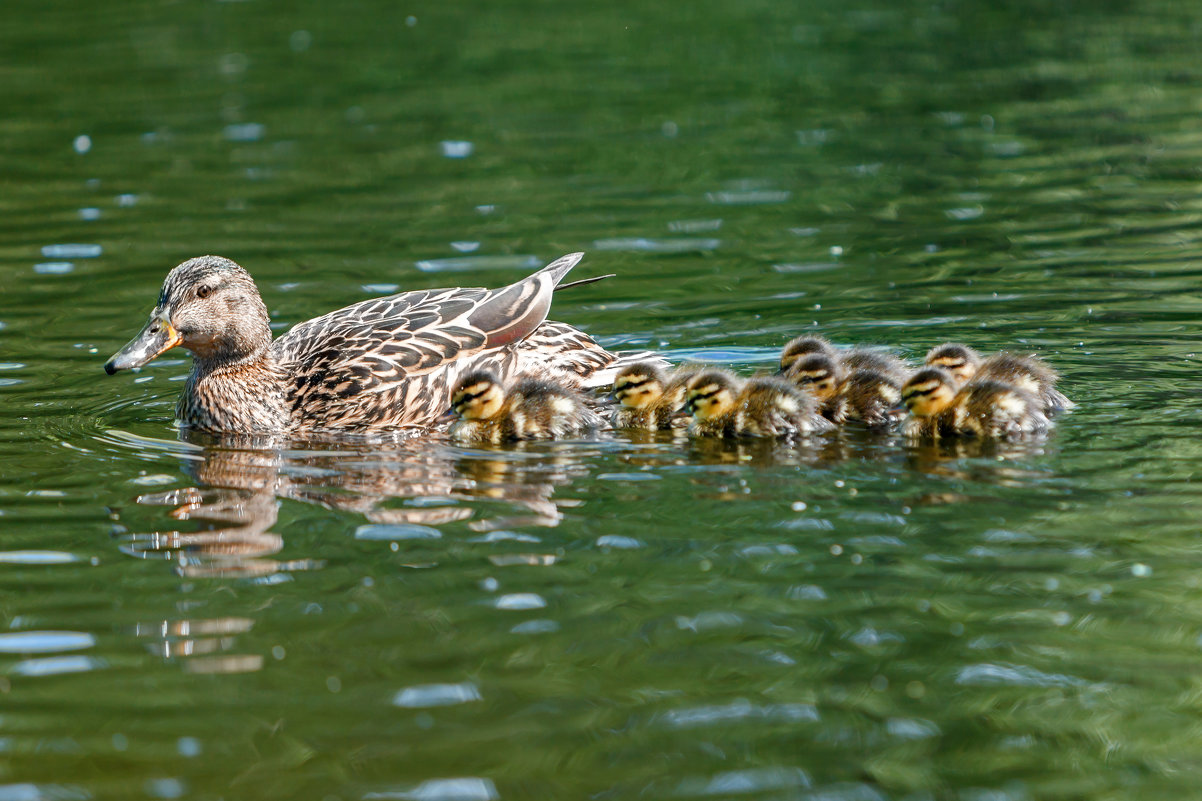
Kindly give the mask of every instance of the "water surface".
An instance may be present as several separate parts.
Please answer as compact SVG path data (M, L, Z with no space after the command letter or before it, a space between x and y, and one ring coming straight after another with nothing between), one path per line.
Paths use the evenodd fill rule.
M1202 627L1197 546L1199 264L1198 10L1173 3L1034 4L809 3L579 4L165 4L17 3L0 31L4 187L0 203L0 799L255 798L477 800L570 798L1105 799L1196 796ZM815 329L839 343L881 345L912 359L944 339L1042 353L1080 405L1046 441L1015 445L914 446L853 430L803 447L617 436L505 448L460 448L444 441L243 443L181 437L171 423L187 354L109 379L100 365L142 325L168 268L194 254L220 252L253 272L279 330L341 305L398 289L508 283L565 252L588 251L579 277L616 271L620 278L557 295L553 314L616 346L758 369L795 333Z

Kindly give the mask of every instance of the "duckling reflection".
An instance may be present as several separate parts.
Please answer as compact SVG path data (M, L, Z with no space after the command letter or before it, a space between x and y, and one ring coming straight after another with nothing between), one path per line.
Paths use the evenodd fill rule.
M975 485L1011 487L1029 486L1031 482L1044 477L1042 472L1023 466L1024 460L1044 456L1046 449L1046 437L1030 436L1020 439L947 438L936 440L911 440L906 443L905 462L908 468L927 474L971 482ZM996 496L979 497L953 492L926 493L915 500L915 505L943 505L975 502L981 500L996 501Z
M519 442L509 444L503 451L473 450L456 461L456 469L468 481L462 493L477 499L503 501L507 507L521 507L530 514L505 514L483 517L468 524L473 531L489 531L520 526L555 527L563 518L560 506L569 505L567 500L553 500L556 488L569 485L586 471L573 451L565 449L561 443L533 443Z

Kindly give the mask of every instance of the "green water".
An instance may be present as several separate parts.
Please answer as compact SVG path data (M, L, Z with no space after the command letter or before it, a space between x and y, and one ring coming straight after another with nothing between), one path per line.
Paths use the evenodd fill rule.
M1201 6L1166 2L1052 3L761 2L629 3L118 3L10 2L0 14L0 680L0 799L537 799L734 798L872 801L1189 798L1202 796L1202 548L1198 540L1202 228ZM140 327L170 266L202 252L231 256L252 271L279 328L393 288L503 284L576 249L588 251L578 277L616 271L620 278L557 295L553 314L614 345L757 368L795 333L815 328L841 344L883 344L910 358L942 340L1041 352L1079 405L1044 442L1018 446L917 448L853 431L801 448L616 437L486 451L431 444L298 443L282 451L180 438L171 421L187 355L108 379L101 364Z

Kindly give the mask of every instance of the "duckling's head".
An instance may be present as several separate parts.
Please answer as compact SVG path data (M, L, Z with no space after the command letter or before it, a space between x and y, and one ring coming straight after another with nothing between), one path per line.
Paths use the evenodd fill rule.
M981 361L980 355L973 349L965 345L957 343L945 343L930 350L924 359L924 363L929 366L942 368L952 375L955 380L962 383L970 379L976 372Z
M788 414L797 414L812 410L814 402L801 393L795 386L784 380L774 377L762 376L749 379L743 386L741 394L747 409L767 409L783 411Z
M453 414L464 420L482 420L491 418L499 412L504 402L504 391L497 377L491 372L484 370L477 370L464 375L456 384L451 397L451 409Z
M739 390L738 380L734 375L723 370L705 370L698 374L689 382L686 394L685 410L698 420L707 420L725 414L734 408Z
M641 362L625 367L616 374L612 394L615 400L625 408L640 409L654 403L664 394L665 378L663 372L652 363Z
M837 359L823 353L814 353L797 359L785 374L785 378L809 394L820 403L828 402L836 393L842 377L842 370Z
M795 362L804 357L813 354L823 354L837 360L837 352L829 341L819 336L805 335L796 338L787 343L782 350L780 358L780 367L778 374L785 374Z
M249 273L230 259L210 255L191 259L180 264L167 275L149 321L140 333L105 364L106 373L112 374L119 370L142 366L169 349L179 346L191 351L200 361L221 365L234 365L251 361L264 355L272 340L267 310Z
M911 377L902 388L901 399L912 415L916 417L927 417L939 414L950 405L956 393L956 382L952 375L942 368L928 367L920 370Z

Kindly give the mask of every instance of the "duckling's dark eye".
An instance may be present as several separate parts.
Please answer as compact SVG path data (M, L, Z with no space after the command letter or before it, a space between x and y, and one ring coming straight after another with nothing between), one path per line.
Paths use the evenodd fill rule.
M202 285L196 289L197 298L204 299L210 296L213 291L211 287L206 285Z

